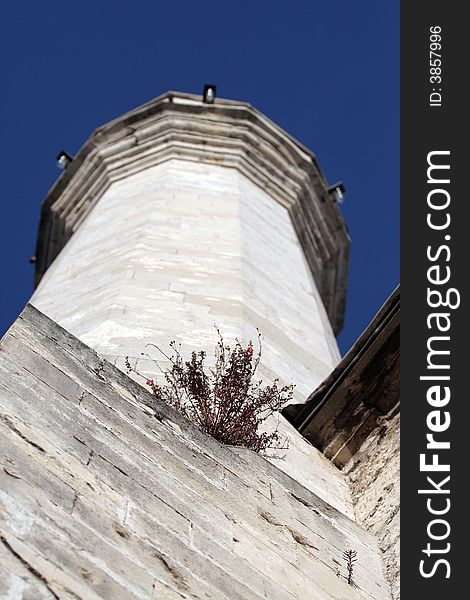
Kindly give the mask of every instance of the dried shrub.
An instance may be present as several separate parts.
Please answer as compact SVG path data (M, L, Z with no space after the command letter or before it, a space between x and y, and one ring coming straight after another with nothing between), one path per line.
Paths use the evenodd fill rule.
M348 550L343 552L343 559L345 560L348 573L347 580L348 584L352 585L354 584L353 579L354 568L354 564L356 561L357 552L354 550Z
M271 416L279 412L293 396L293 385L280 387L276 379L272 385L262 386L262 381L253 382L261 357L261 336L258 331L259 348L255 357L252 341L245 347L237 340L233 348L225 344L221 333L216 327L219 338L215 351L215 365L212 369L205 366L206 352L192 352L190 361L184 361L180 351L182 346L177 346L175 342L170 342L171 354L167 354L154 344L147 344L160 352L170 362L170 366L166 371L161 369L157 361L145 353L141 354L152 359L163 375L164 384L160 385L153 379L147 379L132 366L126 357L126 365L128 372L132 372L145 379L155 398L166 403L210 435L222 443L237 446L243 446L259 453L268 449L287 449L286 440L281 440L277 425L270 433L260 430L262 424Z

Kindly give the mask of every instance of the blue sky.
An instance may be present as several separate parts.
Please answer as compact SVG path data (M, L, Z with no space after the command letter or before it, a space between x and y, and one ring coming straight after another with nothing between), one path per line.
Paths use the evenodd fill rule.
M239 0L235 3L207 0L200 2L125 1L39 2L27 1L3 5L0 41L2 91L0 95L2 155L0 222L0 255L2 279L0 302L0 335L8 328L32 294L33 266L27 261L34 251L41 202L59 173L54 158L62 147L74 154L96 127L169 89L199 93L205 81L217 83L219 96L250 102L312 150L330 183L343 179L348 191L342 209L352 237L349 290L346 323L338 341L344 353L362 331L399 280L399 2L352 2L348 0L272 2Z

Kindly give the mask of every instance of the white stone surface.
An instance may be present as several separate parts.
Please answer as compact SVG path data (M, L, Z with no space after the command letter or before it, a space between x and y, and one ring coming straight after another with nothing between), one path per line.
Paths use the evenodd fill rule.
M0 343L0 598L34 599L198 600L391 600L383 574L381 554L373 535L251 451L224 446L205 435L91 350L29 305ZM353 587L347 584L342 552L351 547L358 551Z
M204 348L212 356L217 336L212 324L216 323L229 343L237 336L245 341L256 338L256 326L263 334L262 378L268 380L278 377L283 384L295 383L297 400L302 401L329 373L340 359L335 338L302 252L286 209L274 201L262 190L234 169L185 161L171 160L112 184L44 276L31 301L35 306L111 361L128 356L132 359L140 359L147 343L154 343L165 349L172 339L182 343L183 353Z

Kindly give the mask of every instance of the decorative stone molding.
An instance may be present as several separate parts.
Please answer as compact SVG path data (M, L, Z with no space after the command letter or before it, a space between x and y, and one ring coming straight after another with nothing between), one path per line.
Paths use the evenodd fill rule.
M55 258L111 183L174 158L235 168L287 209L335 332L340 332L343 323L346 293L349 240L346 227L338 207L328 192L328 186L313 154L249 104L219 99L213 104L204 104L199 96L169 92L96 130L48 193L42 207L36 254L36 286Z

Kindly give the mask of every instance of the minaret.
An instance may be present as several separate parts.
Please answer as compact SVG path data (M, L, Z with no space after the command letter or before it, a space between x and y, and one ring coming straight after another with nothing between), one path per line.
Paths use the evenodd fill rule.
M340 358L334 335L342 326L344 310L349 239L340 213L313 154L248 104L224 100L204 104L200 96L170 92L96 130L47 195L43 205L37 249L36 284L32 304L120 368L126 356L139 360L139 369L151 372L140 355L148 342L164 347L173 339L182 342L183 350L204 349L211 355L216 338L215 323L226 338L255 339L257 326L263 335L263 378L297 385L297 401L302 401L330 372Z
M366 526L387 546L387 567L396 584L396 497L387 465L397 452L396 420L391 421L386 444L382 444L383 388L376 362L370 382L369 354L382 358L391 331L375 327L392 315L388 309L358 347L340 363L335 337L343 319L349 239L339 209L312 154L248 104L223 100L207 103L192 94L168 93L98 129L66 167L43 204L37 250L36 289L31 302L0 341L0 479L0 597L158 599L329 600L391 600L380 547ZM265 382L296 383L296 400L302 402L324 381L319 391L301 411L302 429L313 442L334 451L331 461L280 415L280 432L290 437L289 449L281 456L260 455L248 449L220 444L124 374L127 355L144 375L156 376L153 362L141 357L149 342L163 348L172 340L182 343L182 354L203 349L212 354L217 337L215 323L228 343L255 338L258 327L264 337L261 374ZM352 455L359 448L347 472L332 461ZM353 575L345 563L346 552L358 553ZM371 497L362 493L371 477L375 477ZM381 447L366 445L377 433ZM391 523L392 537L382 534Z
M43 205L37 249L36 291L31 303L123 371L127 356L145 376L156 376L154 363L142 356L150 342L164 349L172 339L182 343L182 353L203 349L212 356L217 338L215 323L227 341L255 339L258 327L264 340L260 374L263 380L296 385L295 400L301 403L327 377L340 359L334 333L342 326L345 297L349 240L341 214L313 154L249 104L224 100L206 103L198 96L170 92L96 130L51 189ZM304 484L315 478L308 444L293 430L288 458L280 465ZM152 353L162 364L162 355Z

